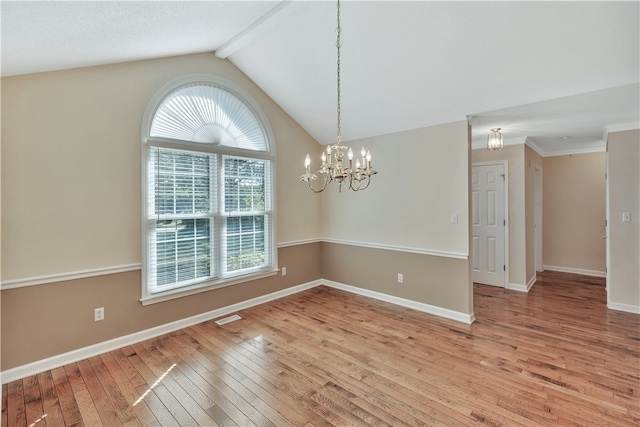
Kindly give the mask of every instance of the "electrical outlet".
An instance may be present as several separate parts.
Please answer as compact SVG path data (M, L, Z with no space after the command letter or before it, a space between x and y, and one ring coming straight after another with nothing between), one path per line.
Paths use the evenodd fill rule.
M282 267L281 272L282 276L286 276L287 272L287 268L286 267Z
M398 273L397 279L398 283L403 283L403 275L402 273Z
M451 213L451 223L453 224L457 224L458 222L458 214L456 213Z
M104 307L99 307L101 308L96 308L94 311L94 320L97 321L95 322L104 320L105 316L104 309Z

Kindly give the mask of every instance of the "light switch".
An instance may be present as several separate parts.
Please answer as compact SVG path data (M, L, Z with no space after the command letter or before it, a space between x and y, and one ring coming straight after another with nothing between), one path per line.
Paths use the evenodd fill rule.
M629 212L623 212L622 215L622 221L625 222L630 222L631 220L631 213Z
M458 214L456 213L451 213L451 223L453 224L457 224L458 222Z

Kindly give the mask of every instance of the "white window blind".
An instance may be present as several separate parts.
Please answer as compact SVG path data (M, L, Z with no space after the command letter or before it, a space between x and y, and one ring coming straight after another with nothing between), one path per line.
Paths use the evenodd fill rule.
M267 143L262 126L248 106L236 96L225 89L213 85L198 84L185 86L171 93L164 99L152 121L150 136L218 145L256 151L267 151Z
M269 228L271 207L271 190L267 184L265 177L269 175L269 162L261 160L254 160L224 156L224 210L226 218L225 225L225 254L223 258L223 267L228 274L248 269L259 268L270 262L266 258L265 243L269 243L265 230Z
M274 195L272 186L273 160L265 159L265 151L268 155L268 141L261 123L253 112L243 101L227 90L208 84L189 84L170 92L161 103L153 116L145 149L147 158L145 194L147 229L144 236L146 278L142 293L149 296L208 283L214 286L244 275L248 276L275 268L274 221L273 215ZM241 154L231 156L223 151L217 152L216 146L231 147ZM193 142L203 143L203 150L194 147Z
M149 269L149 286L152 293L188 284L198 279L216 277L215 263L212 263L212 238L215 234L215 215L217 155L151 147L149 153L149 176L148 188L153 188L154 192L149 192L148 210L150 223L149 256L149 264L156 267Z

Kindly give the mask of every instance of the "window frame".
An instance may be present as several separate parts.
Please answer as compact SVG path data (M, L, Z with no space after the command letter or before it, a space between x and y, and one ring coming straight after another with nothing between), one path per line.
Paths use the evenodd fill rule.
M142 197L141 215L142 249L141 303L146 305L272 276L278 273L277 251L276 206L277 199L275 182L276 172L275 140L265 114L256 102L242 89L229 81L210 75L199 74L183 76L168 82L156 92L148 104L143 117L141 133ZM217 156L218 167L216 180L217 184L218 199L213 204L218 208L212 213L214 230L211 234L212 241L218 242L211 249L217 266L221 267L223 262L222 255L227 249L222 247L226 240L225 234L222 229L228 215L224 210L224 203L222 199L224 192L224 158L228 157L259 160L266 161L269 172L265 178L265 196L270 198L271 209L259 214L264 216L266 267L256 267L246 272L222 276L219 271L219 277L199 280L192 284L152 293L149 282L149 245L155 221L149 219L148 210L149 197L148 178L148 166L151 147L180 150L206 154L213 154ZM267 151L259 151L159 137L150 137L151 126L157 111L167 97L177 89L196 84L213 85L234 95L252 112L262 127L266 141ZM267 230L271 235L267 239Z

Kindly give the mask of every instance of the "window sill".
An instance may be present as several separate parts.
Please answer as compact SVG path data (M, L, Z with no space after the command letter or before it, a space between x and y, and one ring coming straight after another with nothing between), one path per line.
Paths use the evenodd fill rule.
M180 288L152 295L146 296L140 299L143 306L154 304L200 293L212 290L269 277L276 275L279 271L278 268L228 279L221 282L207 282L196 285L194 285L184 288Z

